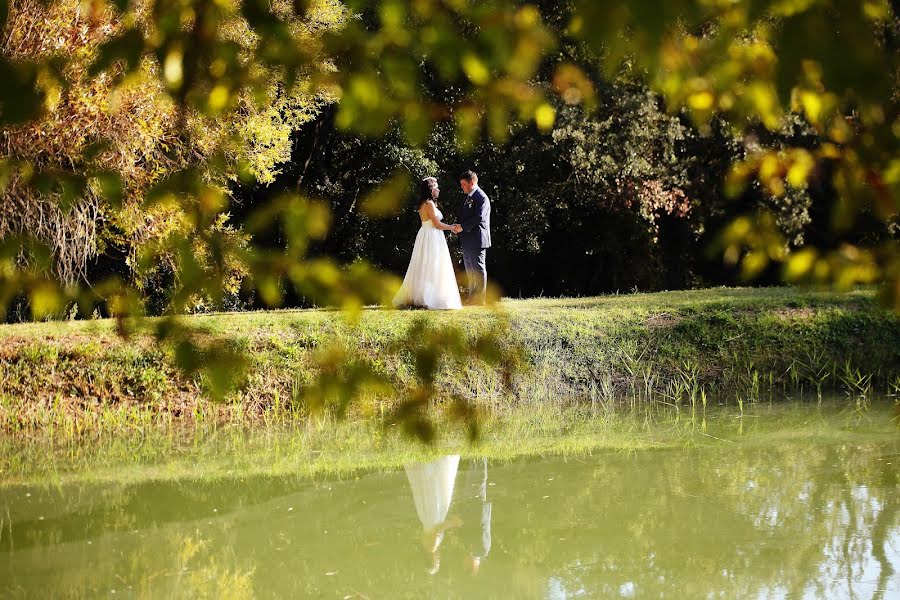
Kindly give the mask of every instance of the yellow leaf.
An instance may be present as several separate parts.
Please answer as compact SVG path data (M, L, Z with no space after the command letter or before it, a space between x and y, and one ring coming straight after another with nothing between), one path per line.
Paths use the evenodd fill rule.
M170 89L176 89L181 86L183 78L183 53L180 48L176 47L169 51L164 61L163 74L167 84L169 85Z
M209 109L213 112L218 112L225 108L230 98L228 87L222 84L218 84L211 90L208 100Z
M757 113L767 128L772 129L777 129L780 125L780 111L778 99L774 88L770 85L757 82L748 86L748 95Z
M350 92L360 105L369 109L377 108L380 101L381 95L378 83L374 76L366 75L354 76L350 84Z
M890 186L900 185L900 159L893 159L888 165L884 171L883 174L884 181Z
M747 254L742 262L742 277L746 279L753 279L762 272L769 263L769 259L765 252L753 251Z
M366 215L372 217L382 217L396 212L407 193L410 182L410 175L405 172L398 172L389 180L363 199L359 209Z
M487 67L479 57L471 53L467 53L462 60L462 66L465 73L471 82L477 85L485 85L490 80L490 73Z
M711 92L707 91L703 91L689 95L687 103L691 109L703 111L711 109L715 101L715 98Z
M727 198L734 198L740 195L746 187L748 179L750 175L750 170L746 164L742 163L738 163L733 165L725 180L725 185L724 190Z
M890 16L891 10L887 3L883 0L865 0L863 3L863 12L869 19L878 21L887 20Z
M515 20L518 27L522 29L525 29L533 27L539 22L540 14L537 8L532 5L525 5L516 13Z
M555 121L556 112L550 105L545 103L538 107L538 108L535 112L535 121L540 130L546 131L552 128Z
M742 240L749 234L752 228L752 221L747 217L739 217L730 223L725 232L725 237L728 241L735 242Z
M808 176L815 164L812 155L807 151L798 149L794 153L793 157L794 159L789 168L786 178L789 184L796 188L802 187L806 184Z
M790 254L787 259L784 266L784 276L787 281L798 281L802 279L813 269L816 262L817 253L814 249L808 248Z
M42 319L58 312L62 307L62 296L56 285L49 281L45 281L38 284L31 289L30 293L31 309L33 316L37 319Z
M822 111L823 103L819 94L813 92L805 91L800 93L800 100L807 118L814 124L819 124Z
M781 167L780 162L776 155L769 153L764 156L760 162L758 174L759 180L763 183L767 185L778 175Z

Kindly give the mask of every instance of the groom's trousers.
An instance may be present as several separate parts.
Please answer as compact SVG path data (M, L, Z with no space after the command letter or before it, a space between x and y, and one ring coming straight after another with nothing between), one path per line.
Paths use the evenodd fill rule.
M483 248L478 250L463 248L463 260L468 282L468 301L478 303L484 304L486 300L486 287L487 281L486 258L486 249Z

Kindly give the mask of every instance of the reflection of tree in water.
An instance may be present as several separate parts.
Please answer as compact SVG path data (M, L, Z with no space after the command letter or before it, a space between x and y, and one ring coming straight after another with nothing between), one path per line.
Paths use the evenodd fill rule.
M436 576L426 575L417 539L422 525L413 513L406 473L378 474L321 483L270 478L151 484L69 490L32 507L0 491L0 516L10 507L15 522L0 535L0 595L13 584L24 590L59 590L62 597L122 577L134 586L155 592L217 580L264 596L351 595L358 592L371 597L531 597L547 595L549 589L584 592L587 597L683 595L826 597L857 595L884 599L896 570L900 489L896 465L899 443L827 445L804 442L765 447L740 446L601 455L583 459L552 458L491 466L493 516L490 555L476 578L461 567L468 547L453 529L443 545L442 568ZM462 507L463 463L449 514ZM462 520L473 525L481 509L476 499L472 517ZM211 585L196 592L214 594L218 584ZM178 575L184 564L195 579ZM196 552L182 561L186 548Z
M0 597L9 592L76 598L106 595L113 589L141 597L242 598L253 597L253 564L232 549L238 544L231 522L218 520L214 522L203 520L238 505L263 501L292 489L296 482L261 477L208 481L161 481L134 485L104 484L29 489L14 487L0 489L0 513L4 516L0 529L0 552L15 553L17 563L0 562ZM195 523L211 525L200 532Z
M566 589L586 589L599 595L618 594L620 585L626 583L638 590L676 593L687 583L692 595L701 596L728 590L728 595L755 595L762 589L800 594L806 589L816 596L857 593L865 563L873 561L880 569L878 589L884 590L893 571L886 553L891 535L897 537L897 472L883 466L881 453L855 447L786 445L777 449L668 452L597 461L580 490L568 495L553 495L554 507L534 518L544 521L524 530L522 540L503 535L504 543L522 549L526 538L542 531L570 532L565 542L567 550L560 553L558 544L536 545L524 558L526 570L549 565Z

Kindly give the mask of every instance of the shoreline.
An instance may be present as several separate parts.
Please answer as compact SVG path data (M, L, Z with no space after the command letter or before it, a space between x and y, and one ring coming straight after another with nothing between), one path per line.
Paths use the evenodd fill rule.
M439 445L416 444L398 432L387 432L370 423L348 422L322 424L316 429L214 430L192 438L171 438L161 431L152 433L136 448L121 440L110 440L75 453L70 448L47 445L45 440L23 446L17 439L0 441L0 490L69 485L130 485L162 481L270 477L307 480L356 478L367 473L398 470L406 462L426 460L442 454L458 454L504 462L558 456L575 459L603 453L660 451L711 448L766 447L781 443L862 444L896 443L900 413L896 401L879 399L862 408L849 407L838 397L819 402L760 403L742 408L717 406L692 414L673 410L600 413L569 409L540 414L520 412L490 423L477 445L448 432Z
M876 305L872 290L839 293L784 287L776 288L730 288L578 298L503 300L496 309L467 309L458 313L364 309L354 324L341 312L316 309L184 316L191 325L230 341L249 361L245 382L222 404L206 399L201 376L187 377L175 367L171 350L156 345L149 336L120 339L111 320L0 325L0 433L18 440L49 439L65 447L108 437L140 438L148 430L191 433L214 426L263 429L279 424L304 423L315 417L302 392L316 374L316 357L335 340L382 369L402 385L415 386L414 364L400 345L410 327L424 320L447 324L472 337L501 321L507 324L499 343L521 348L525 364L508 387L498 369L475 361L455 370L445 366L437 372L434 405L440 408L456 396L465 397L478 411L499 416L531 407L590 407L593 411L647 406L670 407L752 403L776 396L845 394L850 402L900 393L900 318ZM398 399L369 393L349 407L348 419L382 419Z

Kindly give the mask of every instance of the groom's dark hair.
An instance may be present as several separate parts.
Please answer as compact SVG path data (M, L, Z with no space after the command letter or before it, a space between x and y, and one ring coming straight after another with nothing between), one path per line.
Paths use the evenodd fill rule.
M470 170L466 170L461 174L459 179L469 182L477 181L478 176L475 172Z

